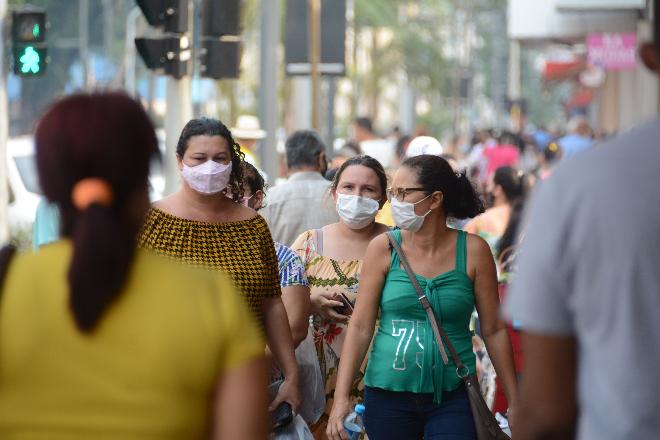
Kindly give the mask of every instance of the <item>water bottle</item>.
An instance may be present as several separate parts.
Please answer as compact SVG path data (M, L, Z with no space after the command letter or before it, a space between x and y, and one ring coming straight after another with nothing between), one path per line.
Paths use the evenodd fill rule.
M350 440L358 440L360 436L364 431L364 424L362 418L365 410L365 406L361 404L356 404L354 411L347 416L344 421L344 426L345 430L348 435Z

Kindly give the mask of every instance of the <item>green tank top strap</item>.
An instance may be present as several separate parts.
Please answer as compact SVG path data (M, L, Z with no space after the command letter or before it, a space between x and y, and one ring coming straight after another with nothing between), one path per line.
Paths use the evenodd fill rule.
M391 261L390 266L390 270L399 268L401 267L400 258L398 254L394 248L390 244ZM402 235L400 229L396 229L388 232L389 235L390 233L401 246L402 240Z
M467 233L462 230L458 230L457 238L456 251L456 270L458 271L467 272Z

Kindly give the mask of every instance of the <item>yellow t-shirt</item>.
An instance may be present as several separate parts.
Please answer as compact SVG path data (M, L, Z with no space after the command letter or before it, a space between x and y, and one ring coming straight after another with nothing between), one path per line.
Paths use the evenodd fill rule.
M124 291L105 312L92 334L81 333L76 327L68 305L67 273L73 247L67 239L43 247L38 252L18 255L11 261L0 299L0 439L200 439L208 437L213 391L218 379L223 373L263 354L265 346L247 308L226 277L217 272L186 267L144 250L137 251Z

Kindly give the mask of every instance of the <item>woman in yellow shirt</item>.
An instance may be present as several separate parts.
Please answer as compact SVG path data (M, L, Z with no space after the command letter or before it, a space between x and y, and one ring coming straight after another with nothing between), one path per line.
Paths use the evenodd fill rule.
M151 122L139 104L121 93L70 96L55 104L40 121L35 138L40 181L46 197L57 204L61 213L63 239L33 252L12 257L3 249L0 267L0 439L204 439L208 438L263 439L267 436L267 384L262 341L252 317L227 278L216 272L184 267L144 250L136 250L135 241L149 203L147 179L150 158L159 151Z

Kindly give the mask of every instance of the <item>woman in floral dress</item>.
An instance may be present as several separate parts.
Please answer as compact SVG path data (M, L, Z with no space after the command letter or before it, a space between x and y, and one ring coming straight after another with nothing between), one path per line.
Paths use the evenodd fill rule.
M386 225L374 222L376 215L386 200L387 179L381 163L368 156L358 156L349 160L339 169L331 186L331 195L335 201L340 221L317 230L305 231L291 246L302 258L310 287L314 330L314 338L322 374L325 378L327 404L325 413L311 429L316 439L325 439L325 429L334 391L339 357L344 340L346 327L356 300L363 257L370 241L389 229ZM354 401L361 400L361 379L357 378L351 394Z

